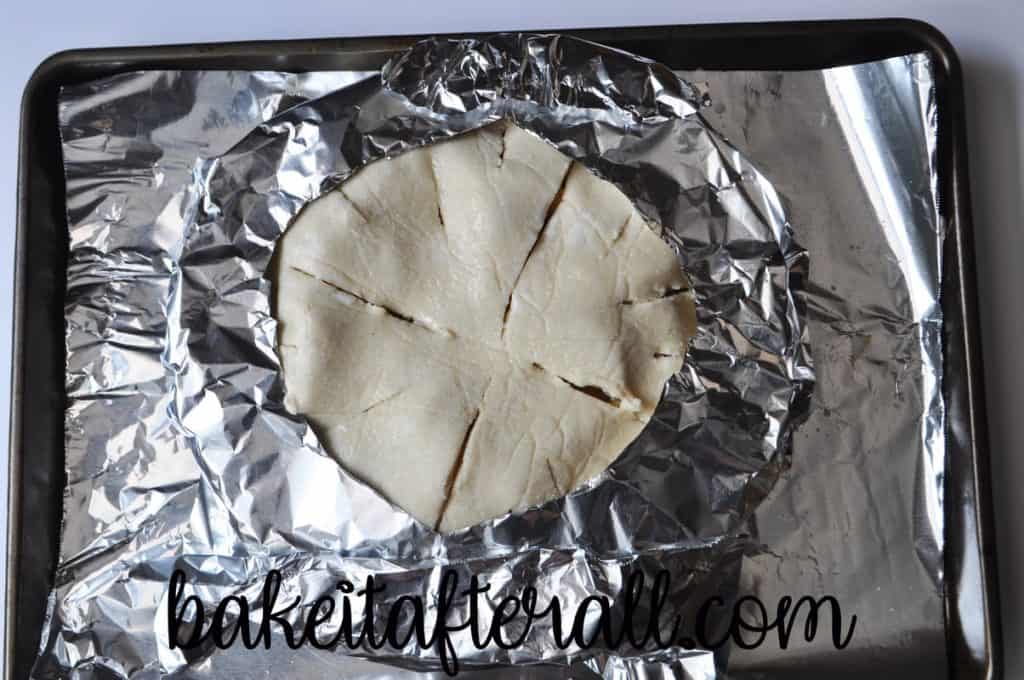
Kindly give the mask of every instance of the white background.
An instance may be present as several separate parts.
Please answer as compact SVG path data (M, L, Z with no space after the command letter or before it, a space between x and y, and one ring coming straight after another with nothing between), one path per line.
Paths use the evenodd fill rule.
M1024 362L1021 346L1024 335L1024 172L1024 0L574 0L459 0L301 1L256 3L249 0L152 2L129 0L42 2L6 2L0 20L0 276L0 435L7 435L8 418L18 115L21 92L34 67L51 53L72 48L263 39L274 39L545 28L598 27L738 21L844 18L910 17L926 20L944 32L958 50L965 69L971 168L992 455L1007 679L1024 678L1024 588L1021 583L1024 564L1024 434L1017 411L1024 402ZM0 466L2 493L7 490L6 463Z

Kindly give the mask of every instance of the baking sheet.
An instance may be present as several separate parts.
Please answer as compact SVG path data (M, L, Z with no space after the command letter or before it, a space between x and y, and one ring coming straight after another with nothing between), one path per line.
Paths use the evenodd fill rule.
M924 512L919 515L920 516L929 517L928 503L932 502L934 506L934 499L935 495L932 493L932 501L929 500L929 494L928 479L932 474L935 470L927 470L921 474L925 475L925 480L923 482L923 492L920 496L916 495L911 495L913 499L910 503L911 508L919 503L923 503ZM770 96L772 90L778 88L772 86L772 82L770 80L763 83L760 80L752 85L750 82L743 84L742 88L743 92L743 96L750 96L752 100L758 98L759 89L761 94L766 94ZM837 186L845 186L845 190L849 190L849 186L846 182L854 177L849 173L851 172L848 168L844 170L845 169L840 168L836 173L837 177L834 178ZM891 512L887 515L883 517L880 517L880 519L892 520L898 524L906 524L906 521L896 522L899 518L895 516L901 512L901 511L906 509L905 504L904 506L896 507L891 508ZM912 417L912 411L913 407L912 403L912 399L914 380L915 375L912 368L908 374L909 378L903 377L906 378L906 382L902 386L900 389L907 389L911 390L911 410L910 414ZM892 474L900 478L899 485L905 488L910 488L914 487L914 481L907 481L906 475L902 473L906 471L897 471ZM926 545L924 552L924 557L920 556L915 556L919 562L924 563L929 560L929 555L930 547ZM903 583L904 586L913 580L912 573L898 573L898 577L902 578L906 577L906 579ZM713 101L717 101L721 104L723 100L721 97L716 97L715 92L715 88L710 86L709 91L711 94ZM905 312L908 309L900 309L900 305L902 302L897 299L892 301L892 305L896 307L897 311L901 311ZM918 603L910 602L910 608L911 612L918 610L921 608ZM834 405L826 408L830 413L834 413L839 410L839 405ZM863 74L869 77L866 79L868 83L874 78L882 78L877 74ZM814 83L809 80L803 85L807 87L815 86L819 86L821 83ZM714 83L714 80L711 75L700 75L711 83ZM927 230L919 233L915 237L922 238L927 238ZM881 246L879 249L882 253L869 253L868 255L872 255L880 254L885 255L885 246ZM922 153L928 156L927 143L923 147L923 152L920 149L918 153ZM798 546L797 550L793 551L792 555L798 555L803 548L803 546ZM910 310L911 318L913 313L917 313L922 311L922 308L919 307L919 309L915 311L911 308ZM928 595L926 590L926 594L922 596L922 601L928 601L929 599ZM920 201L921 196L920 195L921 190L919 187L918 191L919 193L914 200ZM883 628L890 633L893 631L890 628L884 624ZM915 530L911 528L907 529L907 533L912 535ZM795 205L794 210L797 210L796 205L800 203L799 201L792 201L790 202ZM766 74L759 74L754 78L764 78ZM834 133L839 129L835 127L828 131ZM801 534L799 526L794 533L798 535ZM764 535L764 529L763 522L761 522L762 536ZM822 104L822 108L827 107L827 96L824 104ZM744 104L744 107L748 107L753 108L753 104ZM792 110L784 112L787 114L792 116L793 112ZM906 219L906 215L901 217L897 213L896 217L902 219ZM886 303L883 303L880 309L886 309ZM776 130L778 127L778 120L774 121ZM885 172L889 172L892 170L887 170L883 168L883 178ZM867 215L868 219L873 217L877 217L877 215L872 215ZM911 619L915 619L917 614L911 614ZM800 128L794 126L794 134ZM857 417L865 416L868 414L861 413ZM861 69L866 71L866 67L859 67L856 69ZM878 181L881 177L875 176L874 180ZM886 215L887 219L891 219L893 215ZM905 224L905 223L901 225L904 227L913 225L909 224ZM897 385L901 383L894 381L892 385ZM863 181L859 176L855 178L859 181ZM814 277L815 273L812 269L812 281ZM913 571L912 561L911 563L911 568L907 571ZM819 124L821 127L826 128L829 126ZM739 137L735 135L732 135L734 139L738 139ZM871 384L875 386L883 385L886 383L880 383L877 385ZM866 528L861 528L862 532L866 532ZM872 172L878 172L878 169L873 169ZM905 83L901 83L900 86L905 87ZM927 224L919 224L919 226L927 226ZM872 178L871 177L870 173L868 173L868 179ZM723 129L728 129L728 126L723 126ZM911 337L910 343L912 346L913 340ZM919 472L915 470L913 474L918 474ZM923 129L927 127L927 124L922 126ZM767 129L771 129L771 126L766 126ZM877 474L881 474L881 471L876 471ZM780 109L784 109L781 104L780 105ZM914 130L910 130L910 134L912 134ZM856 213L854 213L853 217L857 217ZM834 215L829 215L835 219L836 219ZM875 356L876 360L882 360ZM779 82L784 79L778 78ZM836 652L842 654L847 652ZM867 422L866 420L864 421L856 421L859 422ZM874 209L874 204L872 204L872 209ZM795 219L795 223L800 221ZM816 571L816 569L809 569L813 571ZM813 182L809 185L814 186ZM832 285L837 285L838 288L838 284L829 284ZM787 553L783 556L790 554L791 553ZM802 122L806 123L806 119ZM912 146L912 144L908 144L908 146ZM790 151L792 155L792 147ZM925 259L927 264L927 256ZM818 358L817 354L814 358ZM806 427L804 431L808 431ZM795 464L799 466L799 462ZM929 570L925 568L921 570ZM811 109L812 113L815 110ZM914 217L911 215L911 220ZM924 312L927 313L927 308ZM770 543L768 548L771 548ZM734 118L729 120L735 120ZM797 185L799 189L800 185ZM836 221L842 221L841 219ZM778 498L776 496L772 498ZM928 677L934 677L933 675ZM816 168L819 170L821 168ZM891 205L889 209L891 210ZM830 253L832 251L827 251ZM883 354L885 357L885 352ZM932 524L934 527L934 522ZM927 612L927 607L925 609ZM863 622L861 624L863 627ZM920 93L917 95L920 96ZM842 145L839 146L842 148ZM870 358L870 355L867 356ZM927 269L928 267L924 267ZM941 535L940 533L937 535ZM911 620L911 624L913 623ZM934 585L933 588L934 591Z

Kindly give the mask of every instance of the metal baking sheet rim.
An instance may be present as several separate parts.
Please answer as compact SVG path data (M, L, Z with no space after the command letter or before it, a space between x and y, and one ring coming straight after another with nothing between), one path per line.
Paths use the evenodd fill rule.
M605 31L616 31L611 43L665 36L662 40L696 37L711 40L754 36L825 41L841 36L862 38L873 34L884 43L916 43L903 49L926 49L935 57L939 120L939 175L945 199L940 207L948 223L942 303L947 321L944 336L948 374L963 378L943 385L948 404L949 468L946 497L960 502L947 504L945 568L947 575L945 592L948 665L951 677L1002 677L1000 630L983 381L966 154L963 82L959 60L950 42L931 25L912 20L883 19L821 22L784 22L760 24L719 24L558 31L598 41ZM56 111L37 111L33 101L71 76L78 68L91 78L136 68L210 67L213 60L220 64L241 63L253 69L252 58L278 61L282 56L313 61L345 54L381 54L409 44L413 37L356 38L79 50L57 53L43 62L28 81L23 96L19 145L18 204L13 321L11 424L10 437L5 641L5 677L12 677L16 651L12 632L17 625L22 503L23 428L26 312L31 298L26 278L28 261L26 245L29 229L32 141L27 121L56 116ZM965 628L961 612L980 602L983 609L981 630ZM791 63L789 68L820 68L845 62L827 54L824 63ZM970 642L981 637L983 653L979 658ZM763 64L743 63L732 68L764 68ZM878 57L847 55L849 61ZM973 571L978 577L973 581L963 580ZM788 68L784 63L772 62L776 68ZM812 59L805 54L793 61Z

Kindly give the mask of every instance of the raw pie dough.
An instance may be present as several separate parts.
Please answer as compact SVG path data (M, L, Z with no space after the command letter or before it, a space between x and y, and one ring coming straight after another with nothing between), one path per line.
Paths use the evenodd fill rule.
M274 277L287 408L310 419L327 450L351 471L422 522L443 531L456 530L564 495L604 470L639 433L653 413L668 377L680 369L687 341L695 331L695 307L675 254L618 189L511 123L499 123L452 140L408 152L392 160L374 162L303 210L280 241Z

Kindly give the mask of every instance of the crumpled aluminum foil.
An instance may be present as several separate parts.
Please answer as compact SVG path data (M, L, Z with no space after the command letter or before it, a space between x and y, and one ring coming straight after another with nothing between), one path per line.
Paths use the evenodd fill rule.
M167 646L160 615L171 569L183 568L207 601L254 590L270 567L286 572L284 594L310 602L342 576L358 583L371 573L389 581L389 597L430 590L445 559L492 582L494 598L529 583L573 601L595 592L615 595L625 574L669 569L676 577L670 601L682 609L710 593L728 595L739 587L739 566L758 554L746 522L782 468L793 424L805 413L811 377L805 322L796 299L807 273L774 189L696 113L698 95L663 66L568 38L504 36L483 41L423 42L375 76L285 112L262 125L228 153L193 167L190 160L222 150L291 99L315 96L344 84L345 75L169 73L131 74L67 90L61 107L71 231L68 295L68 486L60 568L34 676L217 677L256 663L301 675L332 666L377 678L437 666L434 650L406 649L400 657L368 661L316 651L225 652L189 659ZM672 382L651 426L599 482L543 507L442 538L408 518L341 470L320 448L304 421L284 412L264 270L275 240L299 208L367 161L485 124L508 115L621 187L645 213L665 225L700 298L701 329L682 372ZM674 650L657 658L602 653L566 659L540 631L515 652L478 651L456 641L463 664L548 662L548 666L506 671L533 677L718 677L725 655ZM909 282L927 295L938 286L930 271ZM921 363L936 369L935 356L927 347ZM246 95L249 82L265 88Z

